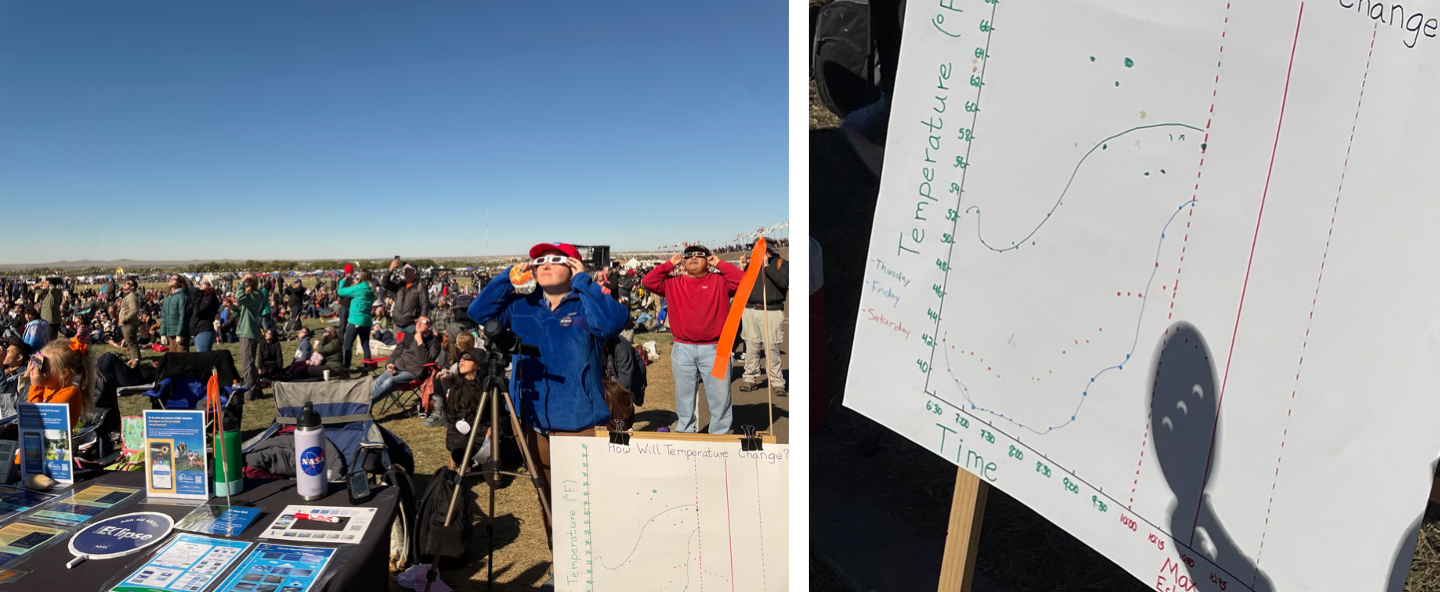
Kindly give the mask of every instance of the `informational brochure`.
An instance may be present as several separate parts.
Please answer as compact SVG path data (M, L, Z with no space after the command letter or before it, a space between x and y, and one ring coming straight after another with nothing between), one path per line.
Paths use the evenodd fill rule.
M182 533L158 552L152 558L110 590L114 592L199 592L209 585L244 553L251 543Z
M167 497L206 500L210 498L210 481L207 477L207 461L205 435L205 412L197 410L144 410L145 467L147 494L152 497Z
M60 483L73 483L73 458L71 446L71 423L68 404L34 403L19 403L19 435L22 454L22 478L41 473Z
M290 541L359 544L375 516L376 508L289 505L260 536L266 538Z
M231 536L237 536L262 513L258 508L237 506L209 505L202 505L193 510L176 524L177 528L193 532Z
M0 483L5 483L9 481L13 472L14 460L14 453L18 446L17 442L13 440L0 440Z
M7 565L34 549L41 547L65 535L66 531L62 529L19 522L14 522L0 527L0 565Z
M40 504L56 497L56 495L38 492L18 487L0 485L0 521L4 521L18 514L23 513Z
M27 519L34 521L53 524L67 527L84 523L132 499L137 498L141 490L137 488L113 486L93 485L81 490L72 490L37 509Z
M308 592L323 572L337 549L260 543L244 561L214 592Z

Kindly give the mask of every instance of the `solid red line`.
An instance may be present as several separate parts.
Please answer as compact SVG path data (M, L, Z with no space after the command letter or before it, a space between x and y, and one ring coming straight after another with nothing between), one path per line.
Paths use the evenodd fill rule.
M730 550L731 586L732 592L734 591L734 572L733 549L733 538L731 533L730 512L730 502L728 488L728 459L722 459L724 464L725 474L726 501L727 511L727 537Z
M1275 158L1288 94L1288 90L1303 12L1304 3L1301 1L1289 60L1275 136L1261 200L1245 274L1235 323L1230 344L1220 392L1217 398L1216 423L1212 430L1211 444L1201 488L1200 503L1203 503L1203 493L1213 458L1215 437L1218 431L1218 418L1226 387L1241 315L1257 241ZM1198 521L1199 504L1197 506L1189 543L1193 545L1194 531Z

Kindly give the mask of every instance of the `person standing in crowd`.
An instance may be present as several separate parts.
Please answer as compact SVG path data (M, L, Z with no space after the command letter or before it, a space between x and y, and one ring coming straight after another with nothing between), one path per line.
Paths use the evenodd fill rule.
M47 324L47 332L45 336L46 341L52 340L57 337L62 318L61 307L68 299L63 290L62 286L58 284L60 278L45 278L39 282L36 297L39 307L38 311L41 317Z
M759 280L752 289L743 312L741 330L745 345L744 368L744 384L738 388L743 392L749 392L760 388L760 360L762 346L768 367L769 381L775 395L786 395L780 349L780 343L783 338L782 326L785 320L784 303L788 288L788 274L789 266L767 242L763 265L763 273L758 275Z
M141 359L141 353L139 339L140 314L142 306L136 280L127 278L124 283L124 295L119 302L119 321L121 328L123 344L126 348L132 349L134 353L133 359Z
M301 279L296 278L292 283L292 286L285 292L287 300L286 304L288 309L285 330L288 331L297 331L302 325L302 315L306 303L307 293L306 289L303 287Z
M731 264L720 260L702 245L692 245L648 273L643 280L644 287L666 299L675 343L670 357L675 384L676 411L678 416L677 432L696 432L698 428L696 409L699 382L703 381L711 415L709 433L725 434L730 432L732 416L729 376L715 378L711 373L730 302L743 278L743 272ZM670 272L683 263L685 273L671 277ZM712 266L720 273L711 273Z
M392 324L396 332L408 335L414 332L414 319L428 314L429 306L426 287L416 279L416 269L407 262L402 269L403 281L399 282L395 281L394 269L400 264L400 260L393 260L390 265L386 281L382 282L382 287L393 295L393 305L390 311Z
M259 288L257 278L253 275L247 275L242 281L242 292L238 297L239 312L236 333L240 341L242 373L244 377L244 386L250 387L245 394L245 401L253 400L258 380L256 369L256 349L262 337L261 317L265 295Z
M354 285L340 288L337 292L343 302L349 302L349 310L340 309L345 320L345 328L342 360L339 368L347 373L351 370L354 344L357 336L360 340L364 360L372 357L370 345L371 328L373 324L372 306L376 297L371 282L372 277L369 270L361 270L358 280Z
M339 320L339 326L337 332L342 338L349 334L349 315L351 299L340 294L341 290L353 284L355 269L351 263L344 264L343 275L338 278L335 285L336 303L333 309ZM344 349L350 349L353 345L353 338L343 344ZM348 360L345 368L348 369Z
M436 361L441 351L441 339L432 332L429 319L423 316L414 320L414 330L412 334L406 334L392 352L386 365L386 370L374 383L372 393L372 401L378 400L406 383L419 379L424 374L425 366Z
M202 281L194 296L197 301L194 307L194 318L191 322L190 334L193 335L195 352L207 352L211 350L216 339L215 321L220 309L220 301L209 281Z
M165 298L162 307L160 335L168 339L168 351L182 353L186 351L186 343L191 327L190 294L183 276L176 274L170 278L169 285L171 292Z
M626 309L607 296L586 271L578 250L570 244L541 242L529 250L531 261L521 263L520 271L532 271L538 289L528 294L517 293L510 281L509 269L502 270L472 302L466 314L478 325L497 318L527 344L538 346L543 356L539 358L516 354L510 381L511 392L515 395L525 427L526 445L535 452L535 461L543 477L544 495L550 497L550 471L549 436L555 432L576 432L609 422L610 414L605 399L601 368L605 343L620 333L629 318Z

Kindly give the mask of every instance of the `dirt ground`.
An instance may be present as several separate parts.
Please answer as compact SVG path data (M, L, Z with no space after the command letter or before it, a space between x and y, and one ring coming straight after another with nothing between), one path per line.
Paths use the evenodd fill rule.
M496 490L494 579L496 591L538 590L550 570L551 558L536 492L528 480L506 478ZM654 341L661 358L648 366L648 384L645 405L637 407L636 430L654 431L663 426L673 430L676 422L673 376L669 358L674 339L667 333L636 333L634 342ZM478 522L471 528L461 560L453 568L442 564L441 578L457 590L485 590L487 540L486 517L489 513L489 488L479 476L465 479L476 500L471 510ZM441 466L448 466L448 455L444 446L444 427L425 428L413 412L390 411L382 415L377 412L377 423L403 439L415 452L417 494L425 489L431 475ZM732 358L731 387L734 432L739 434L741 426L752 425L759 431L770 429L781 443L789 443L789 396L779 396L774 399L774 426L770 424L767 392L763 389L747 393L739 391L744 366L738 357ZM248 438L270 426L276 413L269 391L259 399L246 405L242 423L243 436ZM138 395L120 399L122 415L138 415L149 406L149 399ZM709 411L702 392L698 419L701 432L709 426ZM788 376L788 319L781 351ZM230 350L238 363L239 344L217 344L217 348ZM285 360L292 357L297 341L284 341ZM94 347L94 355L119 351L107 344ZM305 319L305 326L313 328L325 327L323 320ZM144 359L158 358L161 354L146 351ZM391 580L391 591L405 590ZM723 258L738 259L738 254L729 254ZM788 249L781 250L782 256L788 258ZM523 474L523 467L512 467Z

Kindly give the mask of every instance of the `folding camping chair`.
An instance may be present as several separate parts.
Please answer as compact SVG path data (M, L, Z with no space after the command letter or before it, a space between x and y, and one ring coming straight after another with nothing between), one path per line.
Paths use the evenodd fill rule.
M157 371L155 383L133 387L120 387L117 394L127 394L144 387L140 394L151 398L153 409L181 409L186 410L200 408L206 397L205 390L212 371L218 372L221 378L221 405L227 405L230 397L243 395L250 387L223 384L228 380L234 380L238 375L230 352L226 350L213 350L209 352L164 353Z
M400 385L382 398L378 415L384 416L393 411L399 411L403 412L420 404L418 390L438 368L437 363L425 364L425 369L421 376L416 379ZM366 368L372 379L377 378L382 371L388 357L361 360L361 364ZM407 336L403 333L397 333L397 344Z
M276 416L273 423L265 431L242 444L242 453L249 453L267 439L286 436L293 427L306 402L311 402L316 413L321 416L326 437L340 454L340 462L332 471L327 461L327 469L331 481L343 481L344 476L359 470L375 474L383 473L393 462L413 474L413 453L405 442L376 423L371 413L370 395L373 388L373 379L367 375L356 379L300 383L276 383L274 389Z

